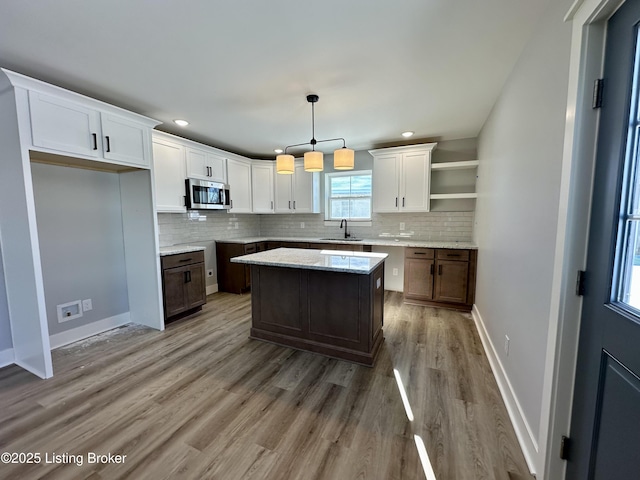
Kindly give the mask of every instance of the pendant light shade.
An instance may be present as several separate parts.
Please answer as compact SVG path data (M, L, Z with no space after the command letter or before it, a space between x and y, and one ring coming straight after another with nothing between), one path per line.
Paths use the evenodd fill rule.
M304 170L308 172L319 172L323 170L323 153L318 151L309 151L304 154Z
M342 141L344 148L334 151L334 168L340 170L348 170L354 168L354 151L346 148L346 143L344 138L335 138L323 140L316 140L315 135L315 112L314 105L319 101L319 96L314 94L309 94L306 98L311 105L312 109L312 137L309 142L286 146L283 154L278 155L276 159L276 169L278 174L294 174L294 157L286 153L289 148L307 145L312 146L312 150L304 153L304 170L308 172L319 172L323 170L323 153L319 151L315 151L315 147L318 143L338 141Z
M293 155L285 154L281 154L276 157L276 169L278 174L294 174L294 159Z
M335 150L334 155L334 169L339 170L350 170L354 168L354 151L345 147Z

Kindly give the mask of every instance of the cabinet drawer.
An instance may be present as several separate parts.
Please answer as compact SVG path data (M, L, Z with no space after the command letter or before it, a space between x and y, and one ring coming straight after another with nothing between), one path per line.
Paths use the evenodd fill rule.
M405 250L405 258L428 259L434 259L434 249L424 248L407 247Z
M183 253L181 254L169 255L161 257L161 262L162 270L182 266L198 263L204 263L204 251L196 251L194 252Z
M450 260L469 261L469 250L449 249L438 249L436 252L436 258L439 260Z

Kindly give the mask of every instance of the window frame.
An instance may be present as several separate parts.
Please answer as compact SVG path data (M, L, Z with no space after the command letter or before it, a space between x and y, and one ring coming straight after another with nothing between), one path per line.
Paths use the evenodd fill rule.
M331 215L330 202L332 198L339 198L331 196L331 179L337 177L349 177L367 175L371 177L371 193L367 196L357 196L339 197L343 199L347 198L349 199L356 198L360 199L365 198L369 199L370 208L369 210L370 214L368 218L354 218L346 217L348 221L361 226L371 226L372 222L373 206L373 173L371 169L362 170L338 171L325 173L324 191L325 221L325 225L330 225L339 224L340 220L345 217L337 218L332 218Z

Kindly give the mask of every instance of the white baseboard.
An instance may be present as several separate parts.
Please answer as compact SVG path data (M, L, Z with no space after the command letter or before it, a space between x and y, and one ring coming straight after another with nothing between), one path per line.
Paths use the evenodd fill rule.
M485 351L511 421L525 458L528 467L532 475L536 475L538 454L538 442L523 413L523 411L498 355L495 347L489 336L481 315L475 304L471 312Z
M218 292L218 285L217 283L215 284L206 286L206 295L210 295Z
M130 317L130 313L128 312L122 314L107 318L85 325L78 327L56 334L50 335L50 344L52 350L92 336L127 324L131 322Z
M0 353L0 368L10 365L11 365L15 363L15 357L13 348L8 348L10 349L1 350Z

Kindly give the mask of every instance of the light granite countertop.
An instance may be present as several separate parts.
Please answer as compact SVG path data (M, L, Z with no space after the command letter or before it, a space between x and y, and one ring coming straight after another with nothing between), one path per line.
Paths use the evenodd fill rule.
M307 269L363 274L367 274L371 272L384 261L388 254L383 253L361 252L330 250L315 250L291 248L279 248L271 250L231 258L231 262L238 263L290 268Z
M477 245L472 242L438 241L430 241L408 238L384 237L359 239L355 242L337 238L329 240L323 238L297 237L241 237L239 238L220 240L221 242L245 244L270 241L305 242L334 243L338 244L349 243L376 246L411 247L454 249L478 249Z
M173 246L162 247L158 250L160 251L160 256L172 255L206 250L206 247L201 246L181 245L177 245Z

